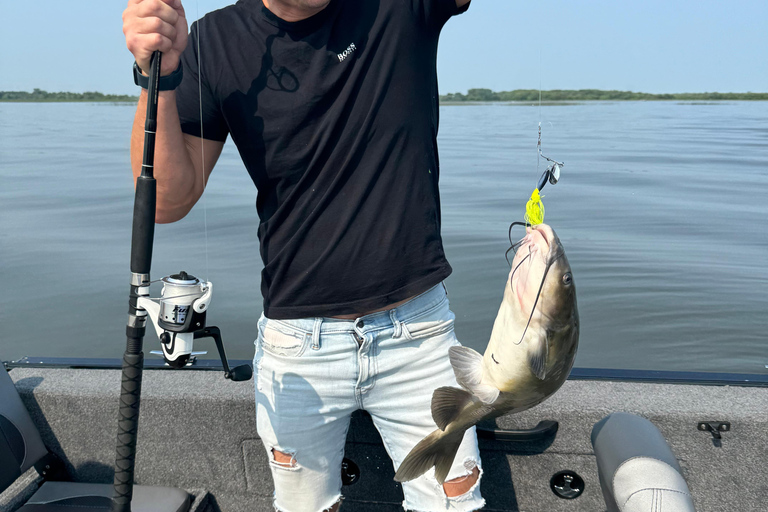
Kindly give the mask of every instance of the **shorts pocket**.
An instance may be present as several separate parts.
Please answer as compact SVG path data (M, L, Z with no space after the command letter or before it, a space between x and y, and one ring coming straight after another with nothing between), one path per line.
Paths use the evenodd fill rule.
M446 303L446 307L441 307L420 317L413 318L403 323L404 332L406 337L412 339L416 339L427 338L445 334L453 331L455 316L448 308Z
M264 351L273 355L288 357L300 357L304 352L309 342L310 336L304 332L298 331L287 326L278 321L270 320L265 321L259 330L259 338L261 346Z

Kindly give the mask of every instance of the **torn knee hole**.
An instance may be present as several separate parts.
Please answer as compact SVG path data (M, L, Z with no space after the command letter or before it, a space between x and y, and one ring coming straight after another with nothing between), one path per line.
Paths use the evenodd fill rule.
M324 510L323 512L337 512L339 509L343 498L341 496L332 506Z
M294 469L299 467L296 460L296 452L284 452L279 450L273 447L271 450L271 461L275 466L288 469Z
M474 466L469 474L444 482L443 487L447 497L456 497L465 494L471 490L479 480L480 472L478 467Z

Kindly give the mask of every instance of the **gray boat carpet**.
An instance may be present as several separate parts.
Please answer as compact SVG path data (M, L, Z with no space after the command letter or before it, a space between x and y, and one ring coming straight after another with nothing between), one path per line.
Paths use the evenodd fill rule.
M484 473L482 489L488 503L486 510L535 512L604 511L590 439L591 426L612 411L626 411L646 417L658 426L677 456L699 512L730 510L764 512L768 485L761 477L768 455L768 389L586 381L569 381L554 397L529 411L497 420L502 428L530 428L542 420L556 420L561 424L556 438L545 443L508 444L496 441L482 441ZM206 508L234 512L271 511L272 489L264 450L256 433L252 382L236 383L225 380L220 372L155 370L144 373L136 473L136 483L208 490L210 494ZM77 481L112 482L120 371L105 370L37 369L17 368L10 373L47 446L64 460L69 472ZM359 481L345 488L345 511L402 510L399 485L392 481L393 468L368 417L355 415L347 444L347 456L362 468ZM585 494L574 500L558 499L548 486L552 474L564 469L575 470L586 482ZM698 420L731 421L732 428L718 445L708 433L696 430Z

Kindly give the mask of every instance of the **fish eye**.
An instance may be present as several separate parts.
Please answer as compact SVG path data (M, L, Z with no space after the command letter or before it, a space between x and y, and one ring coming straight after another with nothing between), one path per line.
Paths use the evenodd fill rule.
M570 285L572 282L572 275L570 272L564 274L562 279L564 284L566 285Z

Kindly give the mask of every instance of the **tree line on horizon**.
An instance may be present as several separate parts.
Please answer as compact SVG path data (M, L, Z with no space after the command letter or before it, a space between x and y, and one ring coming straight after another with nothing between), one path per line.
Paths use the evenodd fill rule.
M138 100L138 96L105 94L98 92L86 92L82 93L62 92L50 92L36 88L32 92L20 91L0 91L0 101L13 102L134 102Z
M556 90L542 91L531 89L521 89L510 91L495 92L490 89L477 88L468 90L467 94L459 93L451 93L440 96L440 102L526 102L539 101L539 96L541 92L541 101L625 101L654 100L672 100L695 101L706 100L710 101L725 100L768 100L768 93L720 93L716 92L696 93L655 94L626 91L588 89L576 90Z
M690 101L747 100L768 100L768 93L720 93L716 92L696 93L653 94L627 91L583 89L581 90L555 90L541 91L541 100L545 102L556 101L646 101L667 100ZM71 92L50 92L36 88L32 92L20 91L0 91L0 101L5 102L134 102L138 100L138 96L105 94L98 92L75 93ZM459 93L451 93L439 96L441 102L538 102L540 90L530 89L497 92L483 88L474 88L468 90L467 94Z

